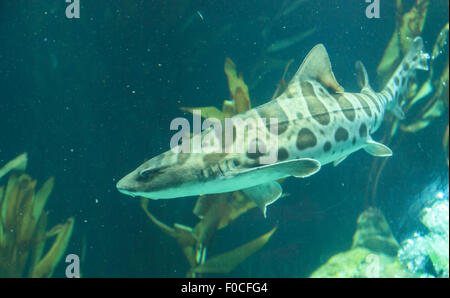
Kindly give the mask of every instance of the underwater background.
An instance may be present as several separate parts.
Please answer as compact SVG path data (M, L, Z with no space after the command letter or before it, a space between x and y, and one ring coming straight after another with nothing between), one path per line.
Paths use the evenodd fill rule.
M28 153L28 173L41 182L51 176L55 176L55 187L46 206L51 226L73 216L75 220L74 229L66 252L80 255L82 277L184 277L190 267L177 243L153 224L141 209L139 199L120 194L115 187L118 180L145 160L167 150L173 133L169 128L170 121L177 117L193 118L180 107L217 106L230 97L223 65L227 56L233 60L248 86L253 107L270 101L289 59L295 59L285 77L292 77L305 56L314 45L322 42L326 47L338 82L349 91L358 91L354 65L358 59L364 62L375 90L380 90L376 70L395 29L396 17L396 0L380 0L380 18L367 19L365 12L368 3L362 0L343 0L299 1L298 7L290 6L294 1L256 0L233 1L169 0L150 1L138 0L81 0L80 19L69 19L64 15L67 4L64 0L0 1L0 166L24 151ZM400 241L424 229L417 216L426 203L424 191L443 192L448 201L448 168L442 143L448 120L448 110L423 129L403 136L385 166L375 197L371 197L374 184L371 168L375 158L360 150L336 167L329 165L313 176L302 180L289 178L282 185L287 195L268 208L266 220L256 208L240 216L225 229L219 231L207 249L211 255L223 253L265 233L278 224L277 230L263 248L252 255L229 274L211 274L206 276L255 277L307 277L333 255L350 247L358 215L370 206L375 206L383 212L396 238ZM195 197L170 200L149 201L149 210L162 221L193 226L198 220L192 213ZM437 35L448 20L448 1L430 1L426 23L422 34L427 52L431 52ZM270 47L302 34L306 35L284 48ZM65 277L65 264L63 259L53 273L57 277ZM383 126L372 138L379 140L385 132ZM405 6L411 6L416 1L403 1ZM426 78L428 73L418 73L419 78Z

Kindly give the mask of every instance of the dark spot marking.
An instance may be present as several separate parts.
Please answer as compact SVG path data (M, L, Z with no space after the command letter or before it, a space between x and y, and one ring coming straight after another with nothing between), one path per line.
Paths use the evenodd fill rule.
M344 115L349 121L353 122L355 119L355 110L353 106L349 100L344 96L346 95L341 94L337 93L339 94L333 94L334 99L335 98L339 105Z
M386 88L387 91L389 95L393 100L394 96L390 88Z
M303 114L301 112L297 112L297 119L301 120L302 118L303 120Z
M349 134L348 132L345 128L341 127L340 127L336 130L335 135L335 139L337 142L344 141L348 140L349 136Z
M356 143L356 137L353 137L352 141L352 145L355 145Z
M303 150L307 148L314 147L317 143L317 139L313 132L310 129L306 128L302 128L298 133L296 145L299 150Z
M367 94L367 95L372 102L376 107L377 110L380 114L381 110L380 106L376 98L374 98L371 94Z
M367 136L367 127L365 123L362 123L359 130L360 137L363 138Z
M409 69L409 65L406 61L403 65L403 69L404 71L408 71ZM417 55L416 57L418 57Z
M370 108L368 104L365 100L361 94L354 94L354 95L359 101L362 106L363 109L370 118L372 115L371 109Z
M326 152L330 151L332 144L331 146L331 142L327 141L327 143L326 141L323 147L324 152Z
M325 132L323 130L319 130L319 131L321 135L325 135Z
M397 77L395 77L394 80L395 85L398 86L399 86L399 78Z
M261 118L265 119L265 123L268 130L270 131L270 118L277 118L278 122L277 124L278 130L278 134L280 134L284 133L287 129L289 125L289 120L287 116L279 104L275 101L272 101L268 103L261 106L257 108L256 109Z
M239 159L233 159L232 161L234 166L236 167L240 166L241 163L240 163Z
M279 148L278 153L278 161L283 161L287 159L288 159L289 155L288 151L284 148Z
M264 142L263 142L258 139L252 141L251 142L249 146L247 154L246 154L248 158L253 159L257 159L260 157L265 155L267 150L265 145Z
M319 124L324 125L328 125L330 122L330 116L325 106L318 98L314 91L313 85L307 81L303 81L301 84L302 93L305 99L308 109L311 115Z

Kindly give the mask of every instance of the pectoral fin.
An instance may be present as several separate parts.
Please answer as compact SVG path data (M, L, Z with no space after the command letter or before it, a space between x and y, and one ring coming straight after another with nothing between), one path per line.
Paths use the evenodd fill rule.
M368 153L374 156L381 157L387 157L392 156L392 152L390 148L380 143L376 142L372 140L368 140L366 145L364 146L364 150Z
M247 174L251 173L255 174L258 173L263 174L271 172L275 172L284 174L286 176L293 176L299 178L305 178L310 176L314 174L320 170L321 166L320 162L314 159L306 158L301 158L303 159L298 159L281 162L273 164L265 165L255 168L245 170L236 174Z
M266 217L266 207L276 201L280 197L282 193L282 188L277 182L273 181L267 183L248 188L242 190L249 198L255 202L258 207L263 213L264 217Z

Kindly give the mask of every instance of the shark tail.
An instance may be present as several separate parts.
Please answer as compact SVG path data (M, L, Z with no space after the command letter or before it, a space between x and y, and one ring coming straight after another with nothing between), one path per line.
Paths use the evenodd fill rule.
M428 54L423 51L424 47L422 37L415 37L408 52L393 74L381 93L386 101L387 109L392 111L398 118L402 119L404 118L404 114L399 104L399 97L407 91L408 82L410 78L414 76L416 70L421 70L428 71L428 61L430 57Z

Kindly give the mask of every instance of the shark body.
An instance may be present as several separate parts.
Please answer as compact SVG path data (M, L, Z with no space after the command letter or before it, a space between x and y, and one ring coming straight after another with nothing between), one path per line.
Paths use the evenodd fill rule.
M255 139L257 148L265 147L265 153L176 153L170 150L147 161L119 181L116 186L122 193L154 199L164 199L243 190L249 198L253 199L265 214L266 206L277 200L282 194L281 186L275 180L290 176L305 178L314 174L324 165L330 163L338 164L353 152L362 149L375 156L385 157L392 155L392 151L384 145L373 140L371 136L380 126L386 111L390 110L399 117L403 115L398 103L398 97L406 90L408 81L414 74L417 69L428 70L427 61L429 56L423 52L423 40L419 37L413 41L409 51L381 93L373 91L369 84L366 70L360 61L356 65L361 91L357 93L345 92L335 79L327 52L324 46L320 44L314 47L307 56L285 91L276 99L231 118L235 120L253 120L264 125L263 119L276 118L278 122L277 129L277 143L275 147L264 141L271 137L269 128L263 125L259 133L267 137ZM261 164L261 157L276 152L276 162L269 164Z

